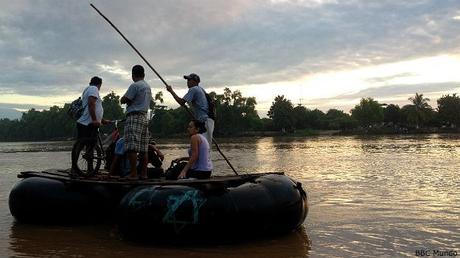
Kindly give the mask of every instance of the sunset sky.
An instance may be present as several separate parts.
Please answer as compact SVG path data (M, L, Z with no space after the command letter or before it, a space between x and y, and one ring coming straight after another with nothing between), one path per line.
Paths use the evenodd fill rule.
M460 92L460 1L456 0L240 0L147 1L95 0L91 2L107 16L143 54L168 83L182 96L186 91L186 84L181 75L193 72L199 74L205 89L220 94L225 87L242 92L244 97L256 96L258 113L264 117L276 95L284 95L296 105L300 103L309 108L318 108L325 111L333 107L348 112L363 97L372 97L382 103L408 104L408 98L418 92L431 99L430 105L436 108L436 99L443 95ZM103 77L102 96L113 91L122 96L131 82L130 70L133 64L142 64L146 69L146 78L154 92L163 91L166 106L176 107L175 102L155 75L113 29L90 6L90 1L50 0L0 0L0 117L19 118L20 112L31 108L42 109L70 102L80 94L93 75Z

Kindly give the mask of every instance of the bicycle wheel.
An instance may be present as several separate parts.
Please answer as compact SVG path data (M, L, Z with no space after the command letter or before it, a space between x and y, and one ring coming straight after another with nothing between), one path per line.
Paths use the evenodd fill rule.
M102 150L99 145L93 145L86 143L81 142L77 142L74 146L73 152L76 156L76 160L74 170L77 173L81 176L88 177L92 176L98 172L100 168L102 161L103 157Z

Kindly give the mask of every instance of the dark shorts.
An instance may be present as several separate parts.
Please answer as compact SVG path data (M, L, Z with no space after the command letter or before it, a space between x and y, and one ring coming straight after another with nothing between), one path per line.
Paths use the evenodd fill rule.
M96 141L98 132L98 127L96 127L91 124L90 124L86 126L82 124L78 123L77 124L77 140L81 140Z
M185 177L189 178L206 179L210 178L211 174L211 171L202 171L190 169L190 170L187 171L187 176Z

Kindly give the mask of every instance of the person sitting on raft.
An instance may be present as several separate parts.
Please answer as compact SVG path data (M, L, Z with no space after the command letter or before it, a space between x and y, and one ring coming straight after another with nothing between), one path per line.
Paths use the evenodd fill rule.
M192 120L188 125L187 130L191 140L190 147L188 151L189 157L184 157L176 159L175 162L184 161L188 161L184 168L182 170L177 179L188 178L205 179L210 178L213 167L210 157L209 152L210 146L205 136L202 134L206 132L205 124L197 120Z
M130 174L130 162L126 155L126 151L124 147L125 140L123 136L116 141L115 146L113 152L113 158L111 162L110 167L109 176L120 176L124 177ZM155 142L151 141L148 145L148 163L150 163L156 168L160 168L164 159L164 154L155 146ZM139 164L137 164L137 169L140 170ZM138 158L143 159L143 155Z

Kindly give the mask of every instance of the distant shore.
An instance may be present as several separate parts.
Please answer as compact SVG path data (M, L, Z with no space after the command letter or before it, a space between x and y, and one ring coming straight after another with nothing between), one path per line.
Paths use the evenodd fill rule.
M426 128L412 128L410 129L404 128L382 127L380 128L364 128L348 130L297 130L293 132L267 131L261 132L257 131L253 132L245 132L241 134L237 135L229 136L228 137L243 137L247 136L254 137L271 137L278 136L297 137L333 135L340 136L365 135L399 135L422 134L460 134L460 128L438 128L434 127ZM222 137L226 137L228 136L222 136Z
M250 137L297 137L320 136L331 136L376 135L400 135L423 134L460 134L460 128L438 128L434 127L430 128L417 128L407 129L383 127L385 128L372 128L362 129L364 128L349 130L315 130L311 129L297 130L292 132L272 131L249 131L234 135L214 135L215 138L220 138L224 139L227 138ZM52 138L54 139L31 140L29 139L13 141L3 141L6 142L44 142L67 141L74 141L74 138ZM184 139L188 138L185 134L163 135L152 134L151 136L155 139L167 138L170 139Z

